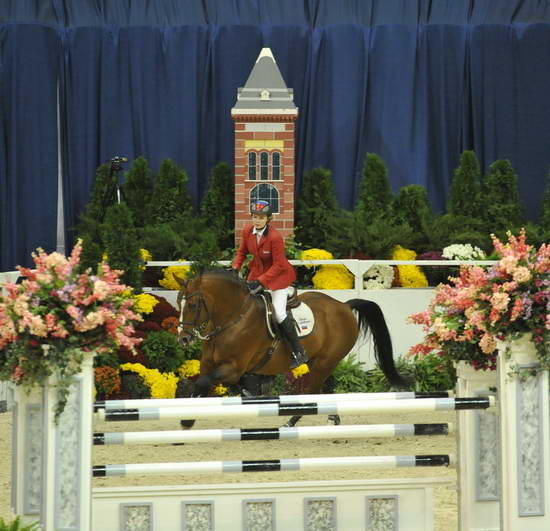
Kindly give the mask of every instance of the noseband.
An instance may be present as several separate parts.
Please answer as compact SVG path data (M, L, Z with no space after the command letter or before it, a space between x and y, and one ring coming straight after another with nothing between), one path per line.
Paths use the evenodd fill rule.
M250 292L245 298L239 309L239 314L236 318L229 321L227 323L216 326L212 331L204 335L203 334L204 329L211 320L210 314L204 296L200 290L198 290L188 296L182 298L187 301L194 297L198 296L199 300L194 320L185 322L183 320L183 312L186 305L181 305L180 316L178 326L178 335L182 331L184 326L190 326L192 334L196 339L206 341L226 330L240 321L246 313L250 305L245 308L246 304L251 297ZM203 322L199 323L199 317L203 307L206 313L206 318Z

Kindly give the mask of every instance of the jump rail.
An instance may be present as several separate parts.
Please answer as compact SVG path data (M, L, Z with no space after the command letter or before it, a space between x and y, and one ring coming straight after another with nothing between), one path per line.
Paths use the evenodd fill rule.
M483 397L451 398L437 398L390 400L356 401L324 403L299 403L283 404L275 403L201 407L197 406L137 409L99 410L96 414L100 420L111 421L130 421L176 419L200 419L225 417L242 418L273 416L312 415L332 415L401 412L414 412L454 410L486 409L495 405L495 396Z
M272 440L359 438L389 438L404 436L446 435L454 432L454 425L450 423L437 423L433 424L396 424L362 425L316 426L269 428L232 429L192 430L128 432L94 432L94 445L171 444L177 443Z

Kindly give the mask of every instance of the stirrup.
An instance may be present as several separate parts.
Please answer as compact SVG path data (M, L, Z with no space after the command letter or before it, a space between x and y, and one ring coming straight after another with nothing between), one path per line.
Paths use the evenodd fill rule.
M298 351L297 353L293 352L291 354L291 362L289 367L290 369L294 369L309 361L309 359L307 355L304 351Z

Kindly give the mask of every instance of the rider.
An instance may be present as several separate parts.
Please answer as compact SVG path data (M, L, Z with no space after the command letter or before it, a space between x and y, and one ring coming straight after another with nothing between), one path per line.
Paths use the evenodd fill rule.
M290 369L293 369L308 361L308 357L299 339L293 319L286 313L287 289L297 278L294 269L285 256L284 243L282 236L275 228L268 224L273 219L271 205L266 201L257 201L251 205L250 213L252 218L252 225L246 226L243 230L239 248L232 264L232 268L239 271L248 253L253 255L248 278L248 284L252 294L257 294L266 288L271 291L272 301L276 320L292 349Z

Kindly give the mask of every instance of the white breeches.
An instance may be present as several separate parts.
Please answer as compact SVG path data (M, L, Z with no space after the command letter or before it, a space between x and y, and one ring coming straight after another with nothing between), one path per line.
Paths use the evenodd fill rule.
M277 323L281 323L286 317L286 305L288 294L287 288L276 290L271 290L272 301L274 309L275 318Z

